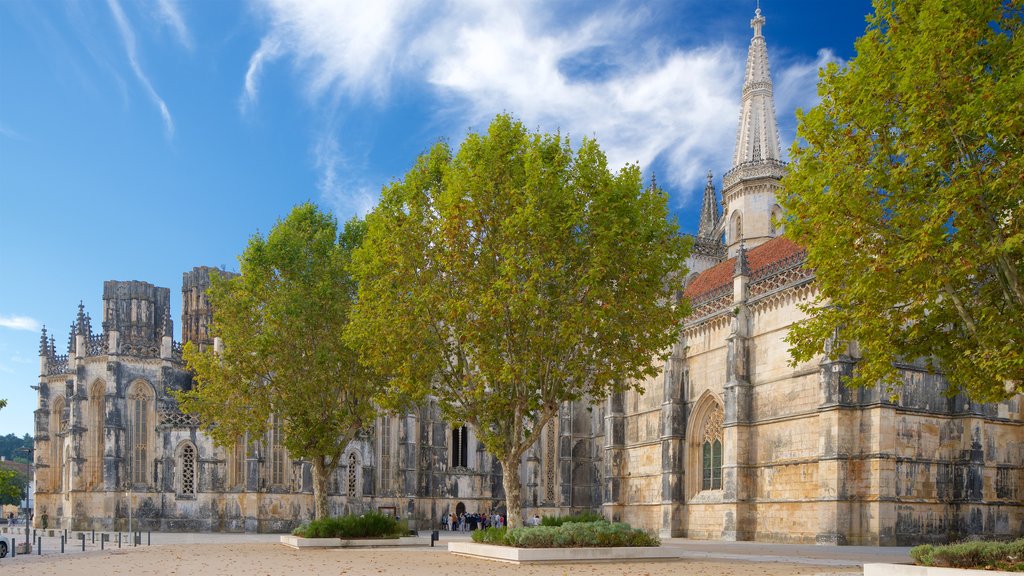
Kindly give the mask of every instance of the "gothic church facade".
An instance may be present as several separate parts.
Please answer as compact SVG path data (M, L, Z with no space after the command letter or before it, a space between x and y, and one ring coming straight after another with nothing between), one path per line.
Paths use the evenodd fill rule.
M782 237L776 194L786 170L780 152L763 19L758 9L753 20L733 166L723 177L720 203L709 172L688 278L681 288L693 310L659 377L644 383L645 393L620 393L599 404L567 403L521 462L526 515L595 511L671 537L839 544L900 544L953 539L969 535L1005 537L1024 535L1024 429L1020 397L991 406L943 396L943 378L914 365L902 366L905 384L895 400L876 390L850 390L843 384L858 360L848 355L791 366L785 334L803 316L797 305L815 297L814 277L799 246ZM127 529L129 510L138 529L201 531L283 531L313 516L310 463L291 458L280 444L280 426L271 421L269 433L225 449L214 445L192 418L179 412L173 393L191 386L169 314L170 290L141 282L108 282L104 285L102 330L95 335L82 305L70 331L66 354L57 355L56 342L44 332L40 347L39 405L35 416L37 500L36 523L79 529ZM435 528L447 513L503 511L500 467L466 427L454 428L442 420L437 406L429 403L407 414L384 417L350 445L330 484L330 505L335 513L383 510L408 519L413 528ZM205 296L211 269L197 268L183 275L182 339L209 347L210 308Z

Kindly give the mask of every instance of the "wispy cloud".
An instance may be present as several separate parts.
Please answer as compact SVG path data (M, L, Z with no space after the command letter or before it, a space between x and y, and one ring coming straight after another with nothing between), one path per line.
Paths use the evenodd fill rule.
M0 327L16 330L36 331L40 329L40 325L39 322L32 318L27 316L15 316L0 315Z
M113 15L122 38L130 65L134 73L149 95L159 110L164 122L166 134L169 138L174 136L174 123L166 104L153 87L149 79L142 69L138 59L135 33L124 12L118 0L106 0Z
M303 89L313 105L335 109L340 100L385 104L395 84L424 84L442 99L435 113L450 129L448 137L460 140L465 126L480 126L499 111L511 111L528 124L545 130L599 138L613 168L635 160L646 168L659 159L667 168L666 181L683 190L699 189L706 169L725 170L731 159L746 46L713 45L681 50L666 39L643 34L649 22L647 13L623 5L591 6L583 17L565 18L558 3L530 0L508 3L465 0L387 2L266 0L260 5L269 29L249 62L241 103L247 111L259 100L259 77L272 59L289 60L303 79ZM802 62L793 70L783 69L779 91L786 99L783 106L813 98L815 63ZM322 159L344 155L318 143L313 150L326 189L345 194L337 185L338 165Z
M179 42L186 48L190 50L193 49L193 43L191 35L179 10L177 4L174 0L158 0L157 4L158 10L158 15L164 24L173 30Z
M313 153L315 164L321 175L317 185L322 198L329 204L333 211L343 219L353 216L363 216L370 211L377 202L379 195L379 186L350 177L355 172L347 169L351 161L342 154L337 138L337 130L327 130L318 139L313 149Z

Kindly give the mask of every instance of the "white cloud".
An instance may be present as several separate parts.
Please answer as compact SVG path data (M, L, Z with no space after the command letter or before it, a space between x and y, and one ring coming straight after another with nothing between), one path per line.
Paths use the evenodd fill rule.
M566 18L556 12L560 4L534 0L514 2L479 2L472 0L376 2L299 2L295 0L266 0L262 5L269 28L247 71L242 99L244 111L258 100L258 79L265 64L278 57L294 63L310 101L334 111L340 98L385 102L396 82L425 83L443 99L436 113L450 126L449 139L459 141L466 126L480 126L500 111L510 111L532 128L598 138L614 169L634 160L647 169L657 158L666 162L668 173L659 177L682 190L700 189L706 169L727 170L733 149L746 46L712 46L683 50L642 32L647 15L627 5L593 9L589 16ZM777 92L785 96L779 107L813 96L815 62L783 69ZM319 143L316 162L324 174L322 189L346 194L336 183L338 171L329 172ZM341 157L334 139L334 157Z
M365 216L378 202L380 186L360 181L347 176L353 172L347 169L350 162L342 153L335 135L336 131L331 130L321 135L313 149L315 164L321 175L318 184L319 193L343 222L352 216Z
M174 133L174 123L166 104L153 87L138 61L135 34L118 0L107 0L108 5L114 17L121 35L131 67L137 78L143 86L159 110L163 119L167 136L172 137Z
M177 5L176 0L158 0L157 4L158 8L158 15L164 24L173 30L179 41L184 47L190 50L194 47L191 36Z
M796 123L794 113L797 108L801 108L805 111L816 105L820 100L816 90L819 70L833 61L843 67L847 62L836 56L832 50L820 49L814 61L795 62L776 73L773 79L774 91L782 143L784 148L783 155L788 158L788 146L795 137Z
M0 327L16 330L36 331L40 329L40 325L39 322L32 318L27 316L15 316L0 315Z

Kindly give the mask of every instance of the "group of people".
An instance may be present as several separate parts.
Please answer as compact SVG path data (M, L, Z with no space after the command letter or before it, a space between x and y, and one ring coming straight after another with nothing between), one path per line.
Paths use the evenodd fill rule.
M463 513L461 514L450 513L442 518L441 524L443 529L449 531L471 531L491 527L501 527L505 526L505 518L502 514L484 515L474 513L470 514Z

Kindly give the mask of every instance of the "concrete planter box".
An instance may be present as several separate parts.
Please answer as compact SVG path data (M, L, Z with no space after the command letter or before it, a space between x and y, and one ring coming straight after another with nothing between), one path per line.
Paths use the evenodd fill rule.
M1019 572L994 571L986 570L960 569L953 568L874 563L864 565L864 576L1010 576L1022 574Z
M280 542L285 545L296 549L319 548L372 548L429 545L429 537L418 536L387 539L351 539L329 538L304 538L292 535L281 535Z
M468 542L449 542L448 551L453 554L518 564L541 563L582 563L668 560L680 558L679 551L662 547L612 547L590 548L520 548Z

